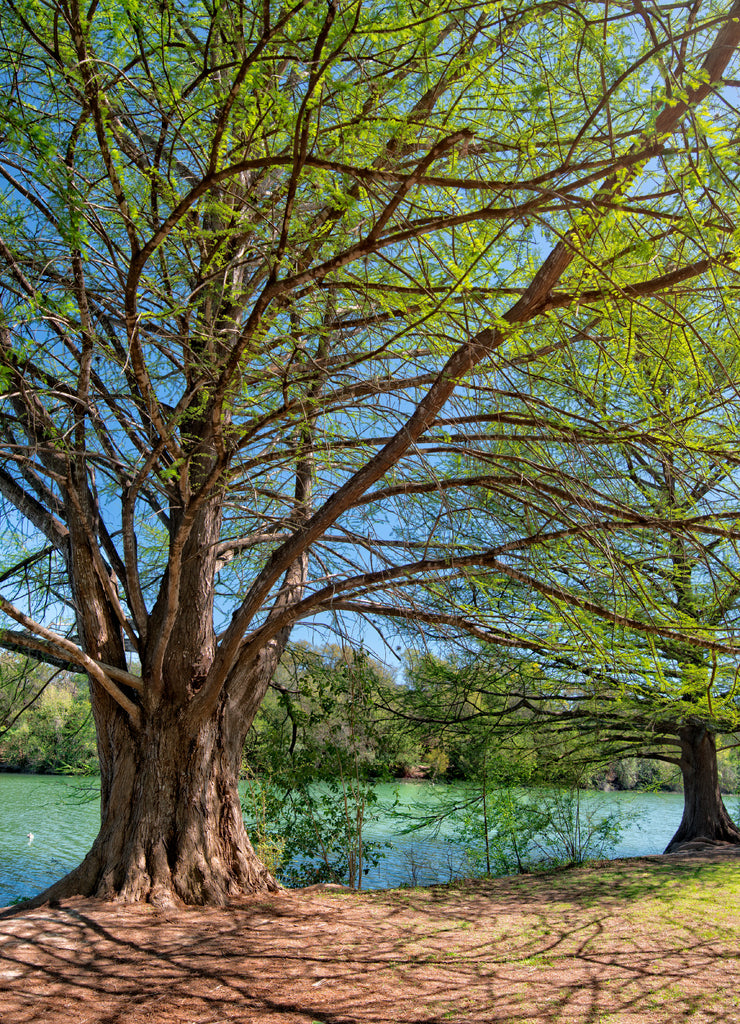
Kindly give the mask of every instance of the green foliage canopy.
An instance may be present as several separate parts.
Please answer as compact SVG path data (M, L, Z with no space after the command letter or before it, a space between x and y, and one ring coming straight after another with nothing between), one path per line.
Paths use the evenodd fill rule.
M416 493L467 491L439 452L463 459L470 436L507 423L516 435L546 431L551 459L562 456L563 436L583 442L592 428L571 402L543 415L548 397L539 388L559 359L575 369L574 391L601 402L581 358L647 401L660 382L642 377L633 311L682 333L690 300L665 299L697 280L705 319L732 280L734 193L727 183L735 149L736 114L716 89L736 42L733 9L656 13L591 4L476 4L433 11L404 4L302 2L283 8L199 4L59 6L37 3L6 7L1 70L10 101L3 111L3 366L10 385L4 418L2 494L55 551L64 553L71 505L100 518L100 554L117 574L116 595L130 642L141 648L153 602L173 608L171 588L190 521L168 510L196 507L217 488L227 495L216 556L221 614L236 612L211 679L219 687L247 630L251 652L292 621L331 609L418 618L412 582L494 557L440 515L422 561L414 544L390 539L393 524L413 518ZM316 545L311 587L265 626L264 613L284 571L311 544ZM537 512L543 486L519 466L525 506ZM559 497L577 519L587 510L574 486ZM677 336L674 366L691 369L691 343ZM515 488L511 467L493 466L497 490ZM639 429L653 437L668 427L652 418ZM96 498L79 489L94 473ZM732 332L732 312L724 307L724 333ZM456 406L438 415L457 386Z

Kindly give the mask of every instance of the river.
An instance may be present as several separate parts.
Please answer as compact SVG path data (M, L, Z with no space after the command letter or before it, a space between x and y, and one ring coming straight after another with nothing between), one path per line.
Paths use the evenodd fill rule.
M62 776L21 775L0 773L0 906L36 894L80 862L96 835L99 819L97 798L90 798L96 791L96 781ZM384 853L382 862L363 879L363 888L382 888L405 884L430 884L436 881L447 881L462 869L463 852L440 835L423 834L405 835L400 832L403 826L396 814L383 816L365 830L366 838L389 840L392 846ZM612 856L622 857L661 853L679 824L683 803L682 794L666 793L587 794L586 800L596 801L604 812L621 811L625 820L623 835ZM408 810L433 802L442 787L424 783L403 783L378 786L380 804ZM727 804L732 814L736 809L737 798L730 797Z

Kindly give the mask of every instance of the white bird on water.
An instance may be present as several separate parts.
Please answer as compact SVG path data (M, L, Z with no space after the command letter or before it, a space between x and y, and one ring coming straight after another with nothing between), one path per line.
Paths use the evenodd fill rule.
M33 843L34 839L34 834L30 831L28 834L28 845L32 845L30 844Z

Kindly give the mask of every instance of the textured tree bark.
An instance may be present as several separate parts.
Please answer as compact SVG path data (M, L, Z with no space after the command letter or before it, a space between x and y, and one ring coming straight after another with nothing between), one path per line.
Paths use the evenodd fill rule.
M682 820L677 831L666 848L665 853L675 852L682 844L690 842L719 842L740 843L740 829L735 825L725 807L720 791L716 751L715 735L700 718L691 717L679 728L678 735L681 745L680 767L682 771L684 787L684 810Z
M41 896L41 900L73 895L83 895L129 902L143 900L162 905L177 903L222 905L231 898L246 893L275 891L280 888L255 854L244 827L237 787L245 723L235 724L227 702L222 702L214 715L190 732L182 715L162 713L139 730L131 730L119 712L104 734L115 740L115 758L101 760L102 784L102 825L98 836L82 864Z

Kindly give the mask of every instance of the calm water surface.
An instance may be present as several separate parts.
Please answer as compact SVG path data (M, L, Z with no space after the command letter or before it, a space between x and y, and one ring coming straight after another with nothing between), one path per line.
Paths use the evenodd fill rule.
M85 799L96 791L96 781L58 776L21 775L0 773L0 905L36 894L79 863L97 834L99 815L97 798ZM387 817L367 828L367 838L389 839L392 843L381 864L362 880L366 888L388 887L411 882L423 884L449 880L451 874L458 874L463 862L462 852L441 835L402 835L398 820ZM595 799L605 812L621 809L630 820L614 856L635 856L661 853L679 824L683 805L682 794L656 793L612 793L588 795L585 800ZM427 784L404 783L378 786L380 801L406 808L433 804L441 788ZM737 809L737 798L726 798L731 813Z

